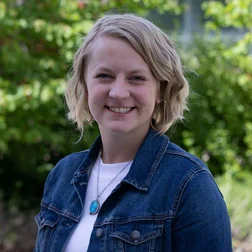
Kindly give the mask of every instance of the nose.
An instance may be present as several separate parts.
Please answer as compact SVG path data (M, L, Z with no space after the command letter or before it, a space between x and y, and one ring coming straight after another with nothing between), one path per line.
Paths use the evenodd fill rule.
M128 89L127 81L123 78L118 78L120 77L116 78L114 82L112 83L111 88L109 92L109 96L112 98L126 99L127 98L130 96L129 87Z

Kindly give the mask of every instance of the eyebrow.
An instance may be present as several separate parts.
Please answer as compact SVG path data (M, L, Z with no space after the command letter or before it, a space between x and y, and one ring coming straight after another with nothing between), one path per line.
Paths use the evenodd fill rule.
M110 69L106 67L102 67L98 66L99 67L95 67L94 70L96 71L100 71L111 72L111 70Z
M150 72L145 71L147 70L141 69L136 69L132 71L130 71L130 74L150 74Z
M151 73L152 72L147 72L146 70L139 68L141 69L135 69L128 72L131 74L145 74L150 75ZM95 68L95 71L100 71L111 72L113 71L109 68L104 66L105 67L101 66L99 66Z

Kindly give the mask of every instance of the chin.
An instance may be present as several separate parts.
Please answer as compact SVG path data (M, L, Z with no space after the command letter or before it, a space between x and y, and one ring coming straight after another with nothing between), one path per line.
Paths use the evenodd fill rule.
M110 128L109 131L110 133L115 134L121 135L126 134L131 132L131 130L130 129L120 128Z

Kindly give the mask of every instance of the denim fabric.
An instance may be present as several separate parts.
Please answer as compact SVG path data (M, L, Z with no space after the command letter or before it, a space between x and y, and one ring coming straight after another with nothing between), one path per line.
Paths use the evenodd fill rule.
M91 236L88 252L106 251L139 252L157 251L172 252L232 252L230 223L225 203L221 194L210 172L203 162L174 144L164 135L158 135L154 130L150 130L139 150L128 173L103 204L97 217ZM98 155L101 144L101 138L99 137L89 150L72 154L61 160L49 174L45 184L44 193L41 204L41 210L35 218L38 226L38 232L35 252L53 252L64 251L67 242L77 225L81 217L90 170Z

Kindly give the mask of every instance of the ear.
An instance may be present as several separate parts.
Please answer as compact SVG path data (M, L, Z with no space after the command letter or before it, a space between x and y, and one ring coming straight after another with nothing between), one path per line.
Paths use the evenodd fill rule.
M161 99L159 94L156 100L156 104L160 104L161 103Z
M156 100L156 104L160 104L162 99L161 98L161 82L159 81L157 81L157 91Z

